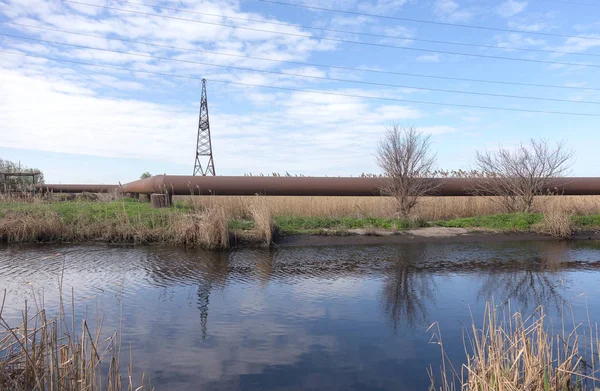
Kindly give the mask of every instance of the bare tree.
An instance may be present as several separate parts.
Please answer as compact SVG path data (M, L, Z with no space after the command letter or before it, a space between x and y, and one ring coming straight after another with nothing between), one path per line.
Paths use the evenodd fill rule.
M518 147L511 149L501 147L495 151L477 152L475 159L477 170L481 178L477 183L475 190L475 194L496 196L495 200L508 212L531 212L533 208L534 196L548 194L553 194L557 191L550 188L550 179L563 177L568 173L573 155L572 150L566 149L564 142L559 142L554 145L543 139L531 139L528 144L521 143Z
M383 138L379 143L376 156L378 165L384 172L387 179L381 190L382 194L391 196L395 199L397 212L402 217L407 218L420 197L429 194L436 186L430 177L434 167L436 156L430 152L431 141L430 136L421 134L412 126L404 128L395 123L392 128L388 128Z

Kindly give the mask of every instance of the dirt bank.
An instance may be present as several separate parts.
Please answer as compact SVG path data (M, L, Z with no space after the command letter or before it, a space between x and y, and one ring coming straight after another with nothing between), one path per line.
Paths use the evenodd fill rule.
M428 227L429 228L414 229L401 232L381 231L349 230L347 235L292 235L278 238L274 247L312 246L345 245L394 244L415 243L456 243L479 242L536 241L556 241L557 239L548 235L531 232L502 232L487 230L472 231L462 228ZM573 236L572 240L600 240L600 232L592 231L578 231Z

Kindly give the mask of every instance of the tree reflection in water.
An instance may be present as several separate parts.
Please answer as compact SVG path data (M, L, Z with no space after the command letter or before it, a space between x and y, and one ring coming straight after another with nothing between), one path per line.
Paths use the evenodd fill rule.
M501 301L505 303L509 301L517 303L523 311L532 310L541 305L547 308L555 308L558 312L563 306L564 300L560 287L565 283L561 271L564 266L568 246L564 241L551 244L546 243L537 251L537 255L528 257L524 259L517 259L505 262L488 272L478 293L480 299L489 300L493 298L496 302Z
M405 324L411 327L419 323L425 323L428 318L427 306L433 299L434 282L432 278L432 274L422 268L428 252L427 246L419 245L414 246L410 245L396 248L397 255L390 269L386 271L386 279L383 289L384 303L385 309L391 320L394 330Z

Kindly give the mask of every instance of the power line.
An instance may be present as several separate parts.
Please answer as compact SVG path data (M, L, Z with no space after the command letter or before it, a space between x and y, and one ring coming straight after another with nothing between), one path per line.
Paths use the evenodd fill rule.
M451 103L425 101L363 95L333 92L301 89L286 87L253 84L214 79L209 80L215 82L250 87L309 93L336 96L396 102L422 104L430 105L480 109L541 114L569 115L587 117L600 117L600 114L539 110L523 109L491 106L471 105ZM111 69L139 73L196 80L203 80L199 77L133 69L103 64L97 64L73 60L64 59L60 59L44 56L13 52L0 49L0 53L37 58L60 62L64 62L87 66Z
M259 69L247 67L209 63L199 61L179 59L168 57L163 57L140 53L134 53L109 49L91 47L91 46L59 42L27 37L17 36L0 32L0 36L6 36L12 38L52 44L63 45L83 49L87 49L120 54L153 59L218 67L243 71L255 72L287 76L317 80L357 84L381 87L410 89L439 92L492 97L546 101L561 102L581 104L600 104L598 101L581 101L565 99L515 95L468 91L454 90L450 89L422 87L416 86L374 82L319 76L307 75L277 71Z
M35 26L13 22L0 21L1 23L26 27L31 28L77 35L136 44L189 52L202 53L248 59L252 59L271 62L327 68L370 73L395 75L426 78L460 81L495 84L550 88L581 90L594 91L600 91L600 88L569 86L515 82L454 77L411 73L381 70L368 69L304 62L300 61L280 60L269 58L211 51L200 49L193 49L132 40L120 38L111 38L100 35L69 31L65 30L52 28Z
M394 16L373 14L360 12L335 9L291 3L284 2L273 0L258 0L262 2L288 6L340 13L388 19L437 25L485 30L506 32L528 34L550 36L566 38L577 38L593 40L600 40L598 37L584 36L577 36L554 33L538 32L523 30L498 28L474 25L443 22L410 18L406 18Z
M391 35L359 32L317 27L287 23L246 18L224 15L195 11L174 7L148 5L125 0L113 0L122 3L164 10L169 10L198 15L250 22L275 25L279 26L292 27L344 34L348 34L378 38L392 39L410 41L440 44L452 45L483 48L500 50L534 52L553 54L576 55L596 57L600 57L600 53L583 53L564 51L530 48L508 47L470 43L450 41L423 39L419 38L401 37Z
M209 22L172 16L131 10L124 9L101 5L92 4L71 0L62 0L65 2L94 7L108 9L136 14L190 22L232 28L283 35L301 37L311 39L336 42L353 44L396 49L430 53L454 55L501 60L517 61L535 63L587 67L600 68L600 65L592 64L561 62L520 58L459 52L436 50L401 46L378 43L364 42L334 38L318 37L314 37L309 35L278 31L267 30L242 26L223 24L224 23Z

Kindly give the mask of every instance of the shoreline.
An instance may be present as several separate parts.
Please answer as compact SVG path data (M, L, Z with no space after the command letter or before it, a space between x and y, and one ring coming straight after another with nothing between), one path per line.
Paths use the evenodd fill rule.
M269 248L337 246L402 244L451 243L484 243L538 241L577 241L600 240L600 231L583 230L575 232L570 239L559 239L550 235L531 231L504 231L455 229L439 231L445 227L428 227L402 231L383 231L375 233L371 232L362 233L353 231L336 231L328 234L298 233L276 236L270 246L261 241L250 236L232 233L231 244L228 248L216 249L221 251L242 248ZM45 240L35 241L13 242L0 241L0 246L39 245L93 245L104 244L108 245L186 247L185 244L166 242L152 242L116 241L96 239L97 240L75 241Z
M343 245L407 244L418 243L469 243L478 242L485 243L489 242L552 241L562 240L549 235L530 231L515 231L505 232L486 230L468 230L451 233L444 232L439 234L431 233L431 227L412 230L404 232L391 232L383 235L363 234L329 235L296 234L284 236L275 241L273 247L289 247ZM600 232L596 231L582 230L574 233L573 237L562 241L577 241L600 240Z
M317 214L312 216L276 213L264 202L258 201L234 213L218 206L202 208L180 202L169 208L152 209L148 203L121 199L106 202L88 201L38 203L0 202L0 243L36 243L77 244L94 243L199 247L211 249L226 249L234 247L258 247L304 245L455 242L526 240L581 240L600 239L600 214L572 215L562 213L556 221L541 213L483 214L470 217L460 217L443 220L428 220L424 218L403 219L380 217Z

